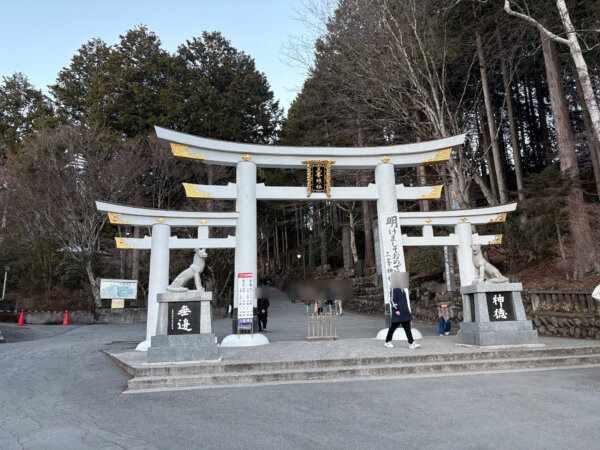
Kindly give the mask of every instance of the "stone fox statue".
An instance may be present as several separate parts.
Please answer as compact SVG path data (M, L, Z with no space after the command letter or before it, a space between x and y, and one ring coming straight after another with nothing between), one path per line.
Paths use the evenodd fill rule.
M485 259L481 250L481 245L477 244L472 245L473 253L473 261L476 269L477 275L476 283L482 283L486 282L495 283L507 283L509 280L501 274L499 270Z
M189 290L185 287L189 280L194 279L196 290L204 292L205 290L201 283L200 276L205 266L205 260L207 256L205 249L195 249L195 252L193 262L189 267L179 274L167 288L167 291L176 292L184 292Z

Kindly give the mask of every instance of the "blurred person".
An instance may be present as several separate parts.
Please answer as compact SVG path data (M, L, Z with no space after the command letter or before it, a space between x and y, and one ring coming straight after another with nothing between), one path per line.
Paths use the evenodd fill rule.
M391 325L388 331L385 341L384 346L390 348L395 347L392 343L393 335L399 325L402 325L408 341L408 347L412 349L420 347L420 344L414 342L411 330L411 326L412 316L405 290L408 286L408 272L392 273L391 281L392 289L390 301L391 311Z
M451 321L453 314L452 306L447 302L441 301L443 302L438 303L438 330L440 336L446 336L450 334L451 328Z
M268 295L265 288L257 288L257 307L258 323L259 331L267 331L267 327L268 309L270 305L268 298Z

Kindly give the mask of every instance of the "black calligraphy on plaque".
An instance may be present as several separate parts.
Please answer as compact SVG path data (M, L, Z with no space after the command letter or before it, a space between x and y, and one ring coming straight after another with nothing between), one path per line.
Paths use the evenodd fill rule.
M200 333L200 302L172 302L168 304L168 318L167 335L198 334Z
M327 169L325 164L319 165L316 164L311 166L312 175L311 192L317 192L326 193L326 173Z
M335 164L335 161L316 161L302 161L303 164L307 164L307 196L310 197L312 193L324 193L330 198L331 178L331 164Z
M490 321L511 321L515 320L512 296L512 292L487 292L486 296L489 318Z

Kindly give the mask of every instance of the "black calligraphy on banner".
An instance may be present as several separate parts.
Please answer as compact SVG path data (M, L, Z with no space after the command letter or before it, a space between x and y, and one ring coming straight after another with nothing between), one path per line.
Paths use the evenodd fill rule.
M391 216L387 218L386 223L387 230L389 237L389 248L385 256L388 269L388 275L392 272L399 272L403 271L400 251L403 251L401 243L400 229L397 216Z

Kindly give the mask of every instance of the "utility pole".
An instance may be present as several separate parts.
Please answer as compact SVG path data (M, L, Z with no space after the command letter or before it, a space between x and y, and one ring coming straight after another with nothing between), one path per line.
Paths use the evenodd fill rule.
M7 279L7 275L10 270L10 266L6 266L4 267L5 273L3 285L2 296L1 300L4 300L5 296L6 287Z

